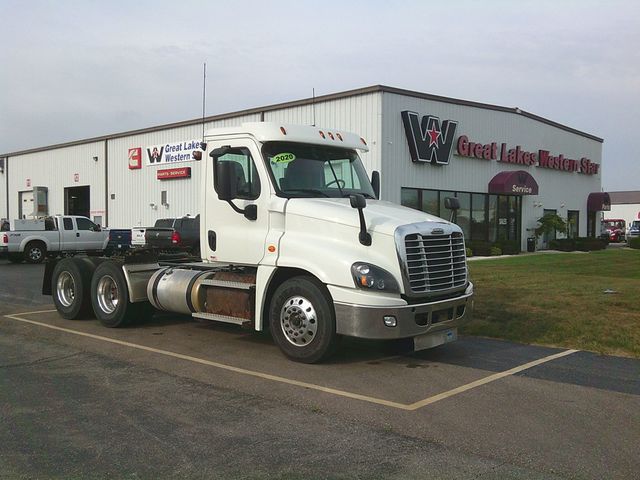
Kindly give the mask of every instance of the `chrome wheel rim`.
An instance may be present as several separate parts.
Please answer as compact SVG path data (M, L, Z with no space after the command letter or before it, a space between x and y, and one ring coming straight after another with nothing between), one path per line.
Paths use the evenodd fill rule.
M295 296L289 298L284 304L280 313L280 324L282 332L289 343L298 347L303 347L311 343L315 337L317 332L317 316L312 303L302 296Z
M70 307L74 303L75 297L75 283L72 275L69 272L65 271L60 274L57 283L57 296L60 303L62 305L65 307Z
M40 248L36 247L32 247L29 251L29 255L30 259L36 261L40 260L42 256L42 252Z
M119 293L117 285L114 279L110 275L105 275L98 281L97 288L97 301L100 308L104 313L110 314L115 311L119 303Z

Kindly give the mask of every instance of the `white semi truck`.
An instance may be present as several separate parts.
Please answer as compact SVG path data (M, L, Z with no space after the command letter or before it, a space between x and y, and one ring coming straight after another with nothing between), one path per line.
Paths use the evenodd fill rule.
M138 319L154 309L190 315L199 319L235 324L259 330L269 329L275 342L286 356L296 361L314 363L332 354L341 335L373 339L413 339L415 349L434 347L456 339L458 327L471 319L473 308L473 286L468 277L464 239L460 228L451 222L414 210L379 200L379 175L375 171L370 182L357 152L369 150L365 140L354 134L308 126L248 122L240 127L210 130L203 143L200 236L202 261L176 264L162 263L147 255L134 254L108 258L70 258L47 263L42 293L51 294L58 312L67 319L81 318L93 312L106 327L118 327Z

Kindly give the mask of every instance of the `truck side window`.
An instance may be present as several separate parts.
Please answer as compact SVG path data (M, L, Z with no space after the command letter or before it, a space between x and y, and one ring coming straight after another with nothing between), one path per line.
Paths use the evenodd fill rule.
M215 177L214 180L214 186L217 192L217 172L218 164L222 162L233 162L237 185L237 197L240 199L254 200L258 198L260 194L260 182L254 161L248 149L244 148L240 148L232 150L216 159L214 166Z
M73 230L73 220L70 218L63 218L63 222L64 230Z
M78 230L93 231L97 231L96 226L94 223L87 219L83 218L77 218L76 221Z

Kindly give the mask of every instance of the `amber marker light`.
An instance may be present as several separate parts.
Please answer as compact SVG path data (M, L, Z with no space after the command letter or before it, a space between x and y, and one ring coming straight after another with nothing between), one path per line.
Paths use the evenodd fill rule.
M268 246L268 250L270 253L274 253L276 251L276 247L274 245L270 245Z
M361 137L360 139L362 143L366 146L367 144L364 138Z
M340 133L336 133L336 135L340 141L343 141L343 138Z
M335 140L334 135L330 132L328 132L329 137L333 140Z
M320 136L324 139L326 139L325 135L323 131L319 131Z
M287 135L286 129L282 126L280 127L280 131L281 131L283 135Z

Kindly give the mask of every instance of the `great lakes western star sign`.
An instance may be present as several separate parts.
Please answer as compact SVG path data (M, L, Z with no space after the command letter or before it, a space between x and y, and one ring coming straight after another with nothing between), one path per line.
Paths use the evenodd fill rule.
M460 135L456 142L456 154L459 156L520 165L529 167L533 166L562 171L591 175L599 173L599 164L592 162L588 157L582 157L578 160L566 157L562 154L554 155L548 150L540 148L535 151L526 151L519 145L509 149L506 143L501 143L499 148L497 142L482 143L471 141L467 135ZM445 120L441 122L440 118L432 115L425 115L420 119L419 114L411 111L402 111L401 115L412 161L430 163L437 165L449 165L456 129L459 122L452 120Z

